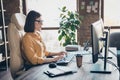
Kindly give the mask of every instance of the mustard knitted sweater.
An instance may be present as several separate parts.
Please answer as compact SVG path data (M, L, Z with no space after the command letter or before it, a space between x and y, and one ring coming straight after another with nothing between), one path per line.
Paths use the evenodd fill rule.
M41 38L40 34L33 33L29 32L31 33L27 33L23 36L22 41L22 47L23 55L27 63L34 65L38 64L42 64L44 61L44 57L48 56L49 54L48 50L47 52L46 49L45 45Z

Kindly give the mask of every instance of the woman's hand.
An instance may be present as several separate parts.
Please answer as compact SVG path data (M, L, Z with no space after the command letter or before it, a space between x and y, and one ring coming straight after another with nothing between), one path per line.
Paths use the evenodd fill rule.
M59 51L57 55L67 55L67 52L61 51L60 53Z
M59 56L64 55L62 56L67 55L67 52L63 51L62 51L58 52L50 52L49 56Z
M52 58L44 58L44 63L55 62L63 58L65 56L61 55L58 55L60 56L55 56Z
M68 52L60 51L62 52L51 53L50 55L54 56L54 58L48 58L44 59L45 61L45 63L50 62L55 62L63 58L67 53Z
M64 56L65 55L60 55L53 58L54 63L55 62L63 58Z

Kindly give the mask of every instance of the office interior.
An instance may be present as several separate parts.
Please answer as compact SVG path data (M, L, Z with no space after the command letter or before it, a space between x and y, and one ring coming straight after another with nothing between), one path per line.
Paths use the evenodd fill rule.
M79 71L78 70L77 77L75 74L75 80L107 80L109 79L120 80L119 75L118 65L120 60L119 54L120 44L119 39L120 41L120 19L119 12L120 14L119 7L119 0L0 0L1 5L0 16L0 54L2 54L2 58L4 55L5 59L4 60L0 60L0 80L13 80L15 79L11 76L10 67L10 59L11 59L10 55L10 50L8 38L9 32L7 32L8 30L9 24L11 23L11 19L12 15L16 13L20 13L26 16L27 14L30 10L34 10L40 12L42 15L43 21L43 25L41 34L44 41L48 50L53 51L58 51L64 49L62 48L64 47L60 45L60 43L58 39L59 21L60 12L59 8L61 8L64 6L70 10L74 12L77 11L80 16L82 16L81 22L79 26L80 28L77 29L76 34L76 40L78 44L81 47L83 47L85 42L89 41L90 44L89 47L92 47L91 40L91 24L101 19L103 20L104 28L104 30L106 30L110 29L110 35L112 34L116 34L118 35L113 35L112 42L116 44L115 46L110 46L115 48L115 52L114 51L114 50L111 52L115 53L115 61L113 59L113 63L115 63L114 70L112 70L112 73L108 75L109 74L105 74L91 73L88 70L87 74L85 69L84 71L84 66L80 67L84 72L82 72L84 74L78 74L78 73L82 73ZM62 76L63 77L50 78L46 75L42 74L38 76L40 76L44 75L47 80L57 80L66 79ZM21 79L22 78L18 76L17 80L22 80L31 79L27 76L25 77ZM69 79L68 77L72 75L65 75L66 78L70 80L74 80L74 75L72 76L73 78ZM39 77L36 77L32 79L40 80L44 79L44 77L40 79ZM101 76L106 75L102 78L99 78L99 74ZM91 75L92 74L97 74L94 76L92 75L92 78ZM86 75L90 75L90 76L88 76L85 78ZM1 48L1 42L3 46ZM84 75L83 78L80 76ZM21 20L21 18L17 20ZM117 66L117 70L116 68L115 66ZM107 79L105 76L107 75ZM37 72L36 74L33 75L37 75Z

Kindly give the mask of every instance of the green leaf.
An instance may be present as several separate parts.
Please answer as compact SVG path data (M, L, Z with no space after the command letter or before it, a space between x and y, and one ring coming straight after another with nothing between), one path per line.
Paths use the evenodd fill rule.
M60 17L61 20L59 24L60 26L60 30L58 30L58 32L60 35L58 37L59 42L60 40L60 44L64 46L70 44L76 44L76 41L75 36L76 38L75 34L76 30L80 27L82 17L81 19L81 16L77 13L79 12L74 12L67 9L66 6L63 6L61 10L60 8L61 12Z
M79 25L80 23L80 21L79 20L75 20L75 24Z
M70 15L70 18L74 18L74 14L72 12Z
M62 9L63 12L66 12L66 7L65 5Z
M59 41L63 39L61 38L64 36L60 35L59 35L58 39Z
M74 31L75 31L76 27L75 29L75 26L71 26L71 30Z
M65 14L60 14L60 18L61 17Z
M59 29L58 31L59 35L61 33L61 29Z
M71 13L71 12L69 10L67 13L69 17Z
M63 19L67 17L65 16L64 14L61 18Z

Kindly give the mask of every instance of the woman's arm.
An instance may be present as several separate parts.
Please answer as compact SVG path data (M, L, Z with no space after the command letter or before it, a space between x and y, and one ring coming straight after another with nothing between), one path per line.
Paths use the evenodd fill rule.
M57 56L53 58L44 58L44 63L55 62L62 58L63 58L62 54L61 56Z
M61 51L59 52L51 52L50 51L49 56L55 56L66 55L67 53L68 52Z
M49 62L53 62L58 60L64 56L59 56L52 58L45 58L38 56L36 52L35 51L31 37L32 36L28 36L24 38L23 37L22 43L24 54L27 59L30 63L34 65L39 64L48 63ZM58 53L53 53L51 54L50 52L49 56L50 54L53 55L60 54Z
M25 58L28 58L25 60L29 60L27 61L34 65L38 64L42 64L44 60L43 58L38 56L34 49L33 42L31 36L25 36L24 38L23 36L22 43L22 47L24 54Z

